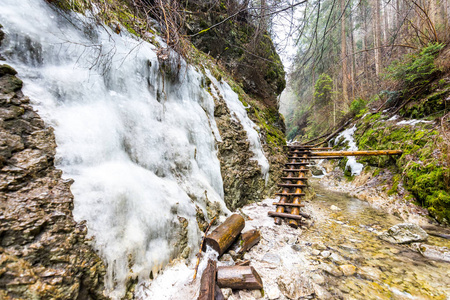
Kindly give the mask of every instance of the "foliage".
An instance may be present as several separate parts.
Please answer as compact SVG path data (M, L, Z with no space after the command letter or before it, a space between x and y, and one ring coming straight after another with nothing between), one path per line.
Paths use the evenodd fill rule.
M314 95L314 104L319 108L329 104L332 100L332 92L333 82L330 76L326 74L322 73L319 77L314 87L315 90Z
M350 111L352 114L357 115L366 108L368 102L365 100L361 98L360 98L353 100L350 106Z
M437 55L443 48L445 44L437 43L432 43L421 49L421 52L404 55L403 59L394 61L387 69L386 78L400 81L405 83L406 86L410 86L419 83L423 84L429 82L432 75L439 71L434 62Z

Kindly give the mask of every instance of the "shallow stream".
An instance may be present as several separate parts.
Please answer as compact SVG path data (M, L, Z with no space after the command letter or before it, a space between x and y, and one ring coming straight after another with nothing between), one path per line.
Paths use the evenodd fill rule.
M337 298L378 299L450 299L450 263L427 259L417 252L404 245L394 245L381 240L377 237L377 233L387 229L396 224L403 223L400 219L371 207L368 203L348 196L348 195L327 190L315 182L314 186L317 194L310 204L311 209L316 218L314 225L302 234L302 244L311 244L310 258L318 263L326 277L324 287ZM432 245L450 247L450 240L429 236L427 243ZM337 266L350 265L356 267L354 274L349 276L337 276L343 268ZM352 274L352 267L348 267L348 272ZM332 205L340 209L331 210Z

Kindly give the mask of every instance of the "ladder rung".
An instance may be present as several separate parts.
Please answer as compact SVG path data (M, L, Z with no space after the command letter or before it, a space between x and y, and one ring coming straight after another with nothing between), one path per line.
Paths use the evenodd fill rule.
M290 166L293 165L291 166L299 165L303 165L303 166L311 164L308 162L295 162L293 163L285 163L286 166Z
M297 220L302 220L303 218L303 217L299 215L295 215L287 213L281 213L270 211L269 210L268 215L271 217L279 217L292 219Z
M309 179L306 177L281 177L282 180L305 180L305 181Z
M288 157L289 161L291 159L309 159L309 157L305 158L306 157L296 157L290 156Z
M305 172L309 171L309 169L305 169L307 168L303 169L283 169L283 172Z
M305 196L305 193L277 193L274 195L279 196L286 196L290 197L288 196L298 197Z
M304 207L304 204L287 203L286 203L274 202L273 205L282 206L297 207Z
M282 183L277 185L279 186L277 187L305 187L308 185L302 184L292 184Z

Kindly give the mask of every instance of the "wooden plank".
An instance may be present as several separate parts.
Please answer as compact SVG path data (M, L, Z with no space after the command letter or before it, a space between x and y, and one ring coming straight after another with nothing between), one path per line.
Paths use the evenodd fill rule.
M305 166L311 164L308 162L288 162L290 163L285 163L286 166Z
M283 169L283 172L306 172L310 170L306 168L304 169Z
M281 206L296 207L304 207L304 204L287 203L284 203L274 202L273 205Z
M252 266L224 266L218 268L217 273L217 282L220 288L243 289L263 289L263 283L259 275L256 271Z
M308 157L308 159L314 160L329 159L341 159L345 157L343 156L316 156L312 157Z
M309 179L306 177L281 177L282 180L295 180L293 181L298 180L303 180L307 181Z
M305 187L308 185L302 184L293 184L281 183L277 185L280 187L285 187L292 188L301 187Z
M241 232L245 225L245 221L243 217L237 214L233 214L228 218L205 238L204 248L203 251L205 251L207 246L211 247L218 252L220 256L228 249Z
M373 150L369 151L338 151L316 152L311 152L311 156L368 156L389 155L400 155L404 152L401 150Z
M216 292L215 290L216 284L216 278L217 272L216 265L216 261L209 259L207 265L207 266L202 275L200 283L200 291L199 295L198 300L215 300L215 296Z
M271 217L275 217L288 218L296 220L302 220L302 217L306 218L310 218L311 217L307 214L302 212L301 211L299 215L294 215L286 213L280 213L269 211L268 214Z
M298 197L305 196L305 193L275 193L275 195L279 196L283 196L287 197L291 196Z

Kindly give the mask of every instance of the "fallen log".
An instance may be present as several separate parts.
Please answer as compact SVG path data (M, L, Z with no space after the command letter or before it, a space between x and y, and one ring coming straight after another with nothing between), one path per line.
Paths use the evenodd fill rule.
M204 248L203 251L205 251L207 246L209 246L219 253L219 257L227 250L242 231L245 225L245 221L243 217L237 214L233 214L228 218L205 238Z
M259 275L256 271L252 266L225 266L223 267L219 267L217 271L217 283L220 288L243 289L263 289L263 283Z
M243 253L248 251L248 250L259 242L261 238L260 231L255 229L253 229L241 234L240 242L241 246L237 253L238 254L243 254Z
M216 291L216 276L217 274L216 261L209 259L211 260L208 260L207 266L202 275L200 283L200 291L199 295L198 300L213 300L215 299Z
M287 213L281 213L270 211L269 210L268 215L271 217L276 217L287 218L297 220L302 220L302 216L304 218L309 218L311 217L307 214L302 212L299 212L299 215L295 215Z
M312 152L311 155L314 156L367 156L388 155L400 155L404 152L401 150L371 150L369 151L338 151L316 152Z

